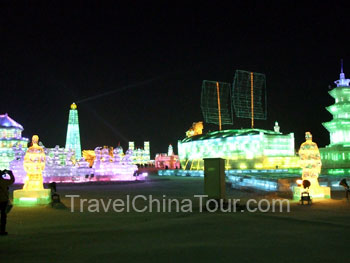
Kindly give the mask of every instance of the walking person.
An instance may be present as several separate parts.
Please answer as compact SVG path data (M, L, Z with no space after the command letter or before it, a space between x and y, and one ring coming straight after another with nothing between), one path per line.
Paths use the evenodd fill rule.
M8 170L0 170L0 202L1 220L0 231L0 235L7 235L6 229L7 213L7 208L9 200L9 196L8 187L14 183L15 181L14 175L13 175L12 171ZM9 175L11 179L5 179L2 177L6 174Z

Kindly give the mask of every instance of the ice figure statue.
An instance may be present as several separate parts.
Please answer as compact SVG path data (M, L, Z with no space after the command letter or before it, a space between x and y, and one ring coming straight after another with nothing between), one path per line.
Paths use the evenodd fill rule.
M89 166L89 162L87 162L83 157L75 164L77 164L76 173L77 177L83 177L86 179L84 180L92 179L91 176L92 175L94 174L94 170Z
M46 158L44 171L42 173L43 181L44 183L57 182L82 182L91 180L90 175L94 173L94 169L90 168L88 162L83 158L75 162L75 154L74 149L67 150L56 145L55 148L46 148L42 147L45 153ZM16 183L25 183L26 173L24 169L24 155L25 153L22 146L17 144L12 149L14 153L15 158L10 164L10 168L16 176ZM40 143L38 146L40 147Z
M25 204L46 204L50 203L51 199L50 190L43 187L43 177L42 173L45 168L45 161L46 157L44 151L42 147L38 145L39 138L36 134L32 138L32 146L28 148L28 149L24 157L23 167L27 174L24 185L23 190L18 190L14 191L14 203L18 205Z
M107 147L103 147L101 151L100 149L100 159L99 164L100 162L99 173L101 175L111 175L111 170L110 163L111 165L110 159L109 150Z
M39 139L37 135L34 135L32 139L32 146L28 148L28 149L24 157L24 170L26 171L27 175L23 189L31 191L32 190L44 190L43 183L43 178L42 173L45 167L46 156L42 147L37 144Z
M101 159L101 149L103 148L99 147L96 147L94 151L95 153L95 158L93 166L94 171L95 169L95 174L99 174L100 173Z
M104 163L109 163L110 161L109 149L106 147L105 147L101 150L102 160Z
M131 149L128 149L125 154L125 155L122 160L123 164L129 165L132 164L132 160L133 152Z
M53 150L52 149L53 155L54 156L50 157L50 150L48 149L45 151L46 155L46 167L56 166L60 165L59 151L59 147L57 144Z
M318 178L321 171L321 166L322 166L320 154L318 147L316 143L312 141L312 136L310 132L306 132L305 137L306 141L301 144L299 151L300 162L300 166L302 169L302 180L307 180L310 182L310 186L308 190L312 198L330 198L330 187L322 187L319 185ZM301 187L294 187L294 198L299 199L303 190L301 185Z
M75 168L74 164L71 159L74 154L74 150L70 150L66 151L65 148L61 148L57 145L52 149L47 149L46 165L44 173L44 182L68 182L75 181Z
M23 149L22 150L22 146L21 144L17 144L15 145L14 145L12 149L13 149L15 157L16 160L20 160L23 159L25 153Z
M66 154L66 166L72 166L74 165L73 160L75 155L75 151L73 149L69 149Z
M101 163L103 167L102 168L104 171L105 175L111 174L112 167L110 166L112 165L108 147L104 147L101 151L102 159L101 158Z
M322 166L319 149L316 143L312 141L312 136L310 132L306 132L305 136L306 140L305 142L301 144L299 151L300 162L300 166L302 169L302 179L310 181L311 185L310 189L319 187L318 178L321 171L321 166Z
M128 149L125 154L125 155L122 159L122 172L124 180L136 180L140 178L134 177L135 173L138 169L137 165L133 164L133 159L132 161L133 154L133 150L129 149Z
M121 160L120 153L121 155L121 149L117 147L117 148L113 150L113 161L111 161L115 164L120 164Z
M171 144L169 144L168 151L168 156L170 156L174 155L173 148Z

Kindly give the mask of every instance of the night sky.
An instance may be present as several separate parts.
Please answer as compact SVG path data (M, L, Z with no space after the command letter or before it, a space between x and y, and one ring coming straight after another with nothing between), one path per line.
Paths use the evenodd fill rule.
M7 113L24 127L23 135L28 138L37 133L46 147L64 146L70 104L75 101L78 105L82 148L89 149L104 145L117 146L119 141L125 150L128 141L135 141L136 146L143 146L143 140L150 140L152 159L157 152L166 152L169 143L176 145L178 140L184 138L186 130L195 122L203 119L200 107L201 84L203 80L212 80L232 83L235 70L239 69L264 73L267 80L268 120L255 122L257 128L272 129L276 119L280 124L283 133L295 132L297 149L303 139L305 131L310 131L321 148L329 143L329 134L321 123L332 119L325 107L332 104L333 100L328 93L330 85L339 78L341 57L343 58L346 77L350 77L349 13L341 2L305 1L281 1L279 5L250 1L234 2L214 1L210 3L184 4L165 1L163 5L150 2L145 5L131 1L116 2L112 5L100 4L104 1L47 1L2 1L0 8L0 27L1 39L0 77L1 97L0 114ZM249 120L234 118L234 125L225 128L249 128ZM205 131L216 129L211 125L205 125Z

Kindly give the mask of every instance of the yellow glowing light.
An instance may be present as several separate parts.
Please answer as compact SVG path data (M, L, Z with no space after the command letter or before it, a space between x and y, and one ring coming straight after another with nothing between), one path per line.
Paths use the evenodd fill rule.
M28 149L24 157L23 167L27 174L24 185L23 190L18 190L14 191L14 204L25 204L29 201L33 204L48 204L51 200L50 189L44 189L43 184L43 178L42 173L45 167L45 161L46 157L43 148L38 145L39 138L36 134L32 138L32 146L28 148Z
M305 135L306 141L301 144L299 152L300 162L300 166L302 169L302 180L308 180L311 184L307 190L310 194L311 197L316 198L330 198L330 187L321 187L319 184L318 179L321 169L322 164L320 154L318 147L316 143L312 141L312 136L310 132L306 132ZM294 197L299 198L302 190L302 186L294 188Z
M84 159L88 162L90 167L92 167L95 160L96 156L95 152L92 150L83 150L82 152Z
M309 180L311 184L311 187L319 187L318 178L322 166L320 154L317 144L312 141L312 136L310 132L306 132L305 136L306 140L305 142L301 144L299 152L300 161L300 165L302 169L302 179L305 180Z
M296 180L297 185L301 186L303 182L303 180L301 179L297 179L299 180Z
M254 84L253 77L253 72L250 73L251 79L251 127L253 130L254 126L254 97L253 86L254 88L253 82Z
M221 132L221 112L220 97L220 93L219 82L216 82L217 89L217 93L218 107L219 124L219 129Z
M263 162L263 168L266 169L286 168L298 168L300 167L299 158L296 156L288 156L284 157L264 157Z
M259 163L255 165L255 168L258 169L262 169L263 168L263 164Z
M37 199L37 198L23 197L19 199L21 200L19 201L36 201Z
M42 172L45 167L45 161L46 157L43 148L38 145L39 138L36 134L32 138L32 146L28 148L28 149L24 157L24 161L23 163L24 169L27 173L26 180L23 189L26 190L40 190L44 189L43 186L43 181Z
M71 108L72 110L76 110L77 108L77 106L74 102L71 104Z
M191 163L190 168L191 171L192 169L195 161L194 159Z
M200 135L202 134L203 126L203 122L197 122L193 123L191 128L186 132L186 136L189 137L195 136L196 135Z
M247 165L243 163L242 163L239 165L240 169L246 169L247 167Z

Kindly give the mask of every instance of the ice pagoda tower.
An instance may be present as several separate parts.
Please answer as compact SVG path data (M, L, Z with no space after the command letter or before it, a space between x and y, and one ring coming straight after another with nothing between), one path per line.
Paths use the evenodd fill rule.
M66 150L71 149L75 150L75 157L78 161L81 157L81 147L80 138L79 125L78 116L77 105L74 103L72 103L70 108L69 115L66 140L65 148Z
M334 116L331 121L323 123L323 126L327 129L330 134L330 144L321 150L321 155L323 166L326 168L350 168L350 84L350 79L346 79L343 70L343 62L341 62L341 68L340 79L334 82L337 86L328 93L335 99L335 104L325 108Z

